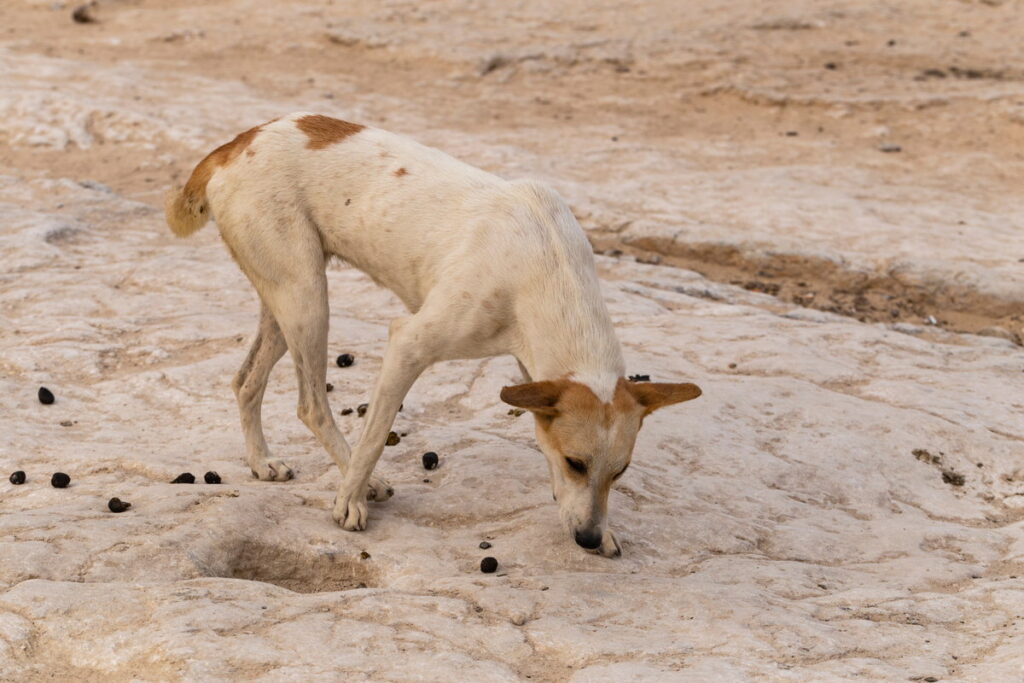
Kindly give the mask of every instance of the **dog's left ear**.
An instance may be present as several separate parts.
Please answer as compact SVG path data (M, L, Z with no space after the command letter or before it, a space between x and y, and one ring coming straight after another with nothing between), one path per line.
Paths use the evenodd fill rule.
M501 400L512 406L529 410L537 414L552 417L559 413L555 407L565 388L564 382L554 381L538 381L519 385L503 387L500 394Z
M663 407L694 399L703 393L697 385L690 383L643 383L625 382L627 389L644 409L645 416Z

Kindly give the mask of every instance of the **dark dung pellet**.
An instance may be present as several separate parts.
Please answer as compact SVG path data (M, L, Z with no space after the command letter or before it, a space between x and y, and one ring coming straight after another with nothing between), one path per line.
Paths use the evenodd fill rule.
M498 566L498 561L493 557L488 556L482 559L480 564L480 568L481 572L486 573L491 573L495 572Z
M26 482L26 476L24 471L19 470L12 473L9 478L10 482L15 485L20 485Z
M480 550L481 549L488 549L492 547L491 543L487 541L481 541L479 545Z
M356 411L359 417L363 417L368 409L368 403L358 404Z
M328 392L332 392L334 388L334 385L330 383L327 383L326 386L326 391Z
M423 467L428 470L432 470L437 468L439 461L437 453L431 451L423 454L422 459Z
M44 387L40 387L38 391L38 399L42 404L46 405L50 405L54 403L55 399L54 395L48 388Z
M51 481L51 485L56 488L66 488L70 482L70 477L66 473L60 472L52 474Z
M213 471L207 471L204 476L204 481L208 484L220 484L222 480L220 476L217 472Z
M390 431L386 440L385 446L393 446L398 444L402 440L397 433L393 431Z
M181 484L183 483L192 484L196 481L194 475L188 472L185 472L180 474L173 480L169 483L176 484Z
M111 512L118 513L123 512L132 506L130 502L123 501L116 497L113 497L108 502L108 508Z
M344 416L347 415L351 414L355 411L351 408L345 408L340 411L340 414Z
M638 374L636 375L631 375L628 377L629 381L636 382L650 382L650 375L644 374Z
M96 23L96 18L94 12L95 2L90 2L77 6L72 13L72 20L76 23L86 24L91 23Z
M338 356L336 360L337 366L343 368L348 367L354 364L354 358L351 354L343 353Z

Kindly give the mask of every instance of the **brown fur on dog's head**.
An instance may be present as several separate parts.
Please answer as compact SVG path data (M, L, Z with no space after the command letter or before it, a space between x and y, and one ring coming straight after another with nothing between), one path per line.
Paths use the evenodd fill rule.
M618 544L604 527L609 488L624 472L630 463L636 436L645 417L659 408L696 398L702 393L695 384L653 383L632 383L620 377L610 401L604 402L586 385L568 378L504 387L500 399L511 405L532 411L535 417L538 442L548 461L554 494L564 521L580 545L610 555L618 555Z

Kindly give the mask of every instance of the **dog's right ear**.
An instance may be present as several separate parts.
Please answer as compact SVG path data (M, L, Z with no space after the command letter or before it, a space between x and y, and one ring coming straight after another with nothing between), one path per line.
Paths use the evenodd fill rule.
M501 400L512 406L532 411L536 414L552 417L558 414L556 405L561 395L565 390L565 383L558 381L538 381L519 385L503 387L500 394Z

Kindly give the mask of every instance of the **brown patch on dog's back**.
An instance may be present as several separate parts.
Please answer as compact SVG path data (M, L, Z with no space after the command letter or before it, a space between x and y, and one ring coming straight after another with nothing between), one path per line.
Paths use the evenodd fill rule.
M315 150L325 148L361 131L365 128L364 126L322 115L307 115L296 120L296 125L308 138L306 148Z
M400 177L405 175L409 172L403 167L400 168L393 172L396 177Z
M229 142L218 147L205 157L195 168L185 186L183 193L185 197L196 200L205 196L205 188L213 174L219 167L227 165L248 148L262 128L273 120L250 129L238 135Z

